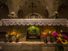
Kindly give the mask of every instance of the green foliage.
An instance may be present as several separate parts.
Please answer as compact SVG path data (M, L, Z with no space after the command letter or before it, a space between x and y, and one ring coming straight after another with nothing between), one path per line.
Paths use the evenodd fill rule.
M30 26L28 29L28 33L31 34L35 35L40 33L40 29L38 27L34 26Z

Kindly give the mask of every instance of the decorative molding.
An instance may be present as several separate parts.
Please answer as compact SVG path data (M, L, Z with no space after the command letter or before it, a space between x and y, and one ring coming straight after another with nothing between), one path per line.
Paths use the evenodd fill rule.
M1 23L0 21L1 25L0 26L6 26L19 25L17 26L23 25L21 26L28 25L26 26L30 25L34 25L45 26L46 25L53 26L57 25L57 26L61 25L64 26L68 26L68 20L66 19L1 19Z

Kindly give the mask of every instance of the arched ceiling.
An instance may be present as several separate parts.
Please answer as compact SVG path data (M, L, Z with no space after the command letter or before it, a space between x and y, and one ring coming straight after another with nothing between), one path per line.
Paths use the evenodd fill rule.
M47 18L48 16L48 11L46 7L46 5L44 1L45 0L25 0L23 4L22 2L20 5L20 9L21 7L23 11L23 16L25 16L31 13L37 13L41 15L42 15L42 16Z

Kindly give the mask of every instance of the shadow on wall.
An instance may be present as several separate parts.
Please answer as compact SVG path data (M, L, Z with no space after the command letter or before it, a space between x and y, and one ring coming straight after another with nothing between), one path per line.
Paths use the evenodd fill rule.
M3 4L0 0L0 19L3 18L7 18L9 13L9 9L7 5L4 3Z
M67 18L68 20L68 5L62 4L58 7L58 13L60 18Z

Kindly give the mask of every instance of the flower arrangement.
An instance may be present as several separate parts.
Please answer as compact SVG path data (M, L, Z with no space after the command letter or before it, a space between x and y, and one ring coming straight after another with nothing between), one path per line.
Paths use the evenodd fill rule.
M52 31L46 32L48 33L44 32L42 34L42 38L46 38L47 43L46 41L47 45L49 41L51 44L57 43L58 44L68 44L68 36L67 36L64 34L59 33L55 31L50 32Z

